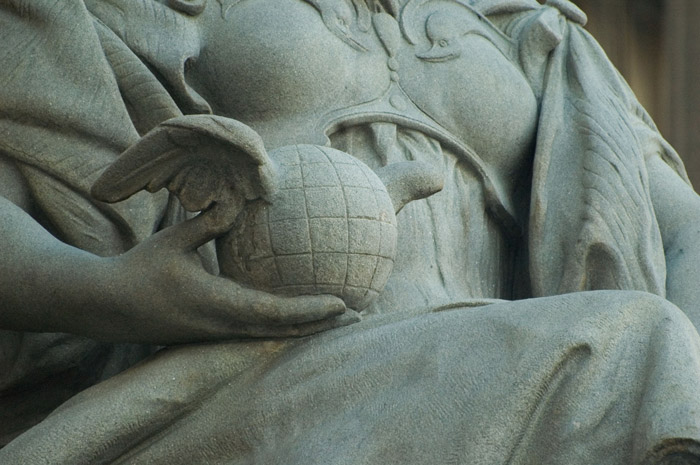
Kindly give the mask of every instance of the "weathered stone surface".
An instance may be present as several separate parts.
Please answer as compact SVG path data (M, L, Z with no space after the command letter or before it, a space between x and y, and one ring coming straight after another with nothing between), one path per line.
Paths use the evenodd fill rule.
M396 220L390 196L381 180L365 165L348 154L332 149L309 145L297 145L278 149L270 153L270 157L277 162L280 187L268 202L259 202L245 210L231 232L217 242L219 264L222 274L253 287L286 295L331 294L342 298L348 307L361 311L383 290L393 267L396 249Z
M700 199L688 185L683 165L594 41L581 27L586 15L569 1L493 0L169 0L84 0L69 2L0 0L0 177L0 239L4 243L0 273L0 463L131 463L400 464L448 463L629 464L700 463L700 289L698 277ZM295 285L294 296L281 295L280 286ZM342 288L361 287L361 295L347 296Z

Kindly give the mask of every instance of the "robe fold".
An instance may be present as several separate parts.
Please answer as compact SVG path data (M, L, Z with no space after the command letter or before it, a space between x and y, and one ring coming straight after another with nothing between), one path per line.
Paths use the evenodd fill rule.
M168 348L104 381L143 355L145 348L115 346L66 335L0 332L0 413L3 417L1 463L103 464L156 463L296 464L457 463L486 464L655 464L669 456L700 464L700 337L682 312L664 299L663 251L649 196L645 162L650 156L661 156L683 176L682 166L611 66L581 29L561 18L562 38L546 64L529 225L530 280L535 298L489 304L476 300L424 308L374 315L357 324L301 339L245 341ZM159 2L0 0L0 55L5 65L0 71L0 151L18 166L47 218L47 227L60 239L101 256L121 253L162 226L166 198L143 194L115 207L93 201L88 194L90 184L111 161L161 119L208 108L184 81L184 62L198 52L189 21ZM134 37L129 28L146 17L159 18L171 26L162 37ZM153 54L159 40L182 40L182 53L163 57ZM522 0L499 3L507 14L539 15ZM144 16L110 23L114 10L130 3ZM611 128L597 128L601 116L616 122ZM625 222L622 208L634 215Z

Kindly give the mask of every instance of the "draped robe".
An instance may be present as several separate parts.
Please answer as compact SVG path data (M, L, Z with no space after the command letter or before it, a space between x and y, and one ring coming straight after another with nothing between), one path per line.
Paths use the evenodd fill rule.
M696 331L678 308L664 300L663 251L648 192L645 163L648 157L661 156L683 176L681 163L659 136L629 90L583 31L561 18L563 36L546 66L535 162L529 228L529 277L533 298L506 303L476 299L398 309L351 326L302 339L228 342L169 348L71 398L43 420L0 450L0 460L9 463L378 463L654 463L672 453L700 461L700 344ZM206 104L184 82L184 62L196 51L194 35L185 17L169 11L170 28L159 41L176 35L183 44L181 55L158 56L147 38L126 44L129 31L113 31L94 18L82 2L4 1L0 10L4 67L0 111L0 150L16 162L46 216L46 223L60 239L102 256L123 252L163 224L165 198L141 196L116 207L96 203L87 194L91 182L117 155L159 121L186 111L206 111ZM48 365L55 377L75 376L97 382L122 369L144 352L141 348L104 346L79 337L2 332L2 406L17 425L30 426L11 408ZM619 236L612 226L622 208L633 211L630 224L617 225L636 234ZM613 130L597 130L597 115L612 115L617 118ZM51 407L87 386L70 381ZM513 1L512 11L526 15L538 11L526 2ZM612 180L620 187L599 192ZM169 90L150 72L154 68ZM97 13L101 2L89 2Z

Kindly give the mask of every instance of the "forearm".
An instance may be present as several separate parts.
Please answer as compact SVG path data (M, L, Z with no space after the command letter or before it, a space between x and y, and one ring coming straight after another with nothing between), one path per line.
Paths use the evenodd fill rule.
M57 240L14 204L0 197L0 213L4 220L0 225L0 240L5 247L0 268L0 329L42 332L67 332L113 342L139 342L162 345L177 343L220 340L242 337L279 337L302 336L359 321L358 314L346 310L342 300L331 296L281 297L243 287L227 279L207 274L195 252L200 237L209 237L208 225L215 216L201 216L155 234L120 257L102 258L69 246Z
M0 328L23 331L69 332L90 335L98 334L104 331L106 309L111 289L103 284L108 282L106 262L110 259L104 259L68 245L56 239L21 209L0 196L0 214L4 220L0 223L0 240L3 245L2 262L0 268Z
M667 269L666 292L667 299L683 310L696 327L700 330L700 223L687 225L678 232L671 243L667 245L665 252Z
M662 238L666 260L666 298L684 311L694 324L700 330L700 197L665 163L657 156L648 163L651 195Z

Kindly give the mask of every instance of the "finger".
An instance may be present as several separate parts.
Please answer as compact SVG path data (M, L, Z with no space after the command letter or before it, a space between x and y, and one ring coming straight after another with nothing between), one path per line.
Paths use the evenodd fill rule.
M362 318L358 312L348 309L344 314L328 319L295 325L275 327L253 326L243 328L244 336L255 338L276 338L303 337L360 322Z
M282 297L260 291L248 290L251 294L249 298L253 299L237 316L247 324L270 326L286 326L307 323L331 318L341 315L346 312L346 307L343 301L335 296L327 295L321 295L290 297ZM247 306L248 312L244 311Z
M217 203L207 210L201 213L195 217L178 224L169 227L158 233L159 240L173 248L189 251L193 251L213 239L227 232L231 229L234 222L237 216L243 208L244 201L241 197L235 204L225 204Z
M203 272L197 275L199 283L197 287L204 289L209 301L207 305L209 312L219 313L215 316L223 321L232 320L244 325L277 326L285 326L327 319L342 314L346 311L345 303L338 297L331 295L305 295L292 297L276 295L272 293L246 287L226 277L214 277Z

